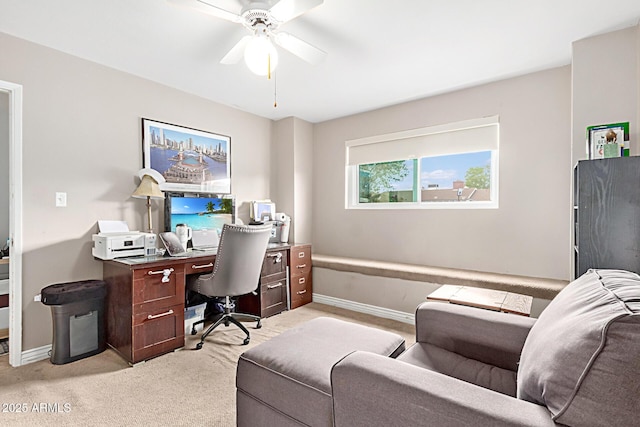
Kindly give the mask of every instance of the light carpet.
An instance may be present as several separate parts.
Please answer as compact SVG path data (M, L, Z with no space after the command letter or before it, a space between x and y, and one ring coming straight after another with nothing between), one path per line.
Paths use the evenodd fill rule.
M241 346L244 334L234 326L217 330L209 336L201 350L192 351L200 336L186 336L185 348L131 367L111 349L97 355L64 365L53 365L48 359L16 368L9 367L7 355L0 358L0 426L105 426L143 426L162 425L235 426L235 372L237 361L241 353L294 326L320 316L328 316L395 332L403 336L408 346L415 342L414 327L408 324L316 303L312 303L262 320L263 327L257 330L250 327L251 343L247 346Z

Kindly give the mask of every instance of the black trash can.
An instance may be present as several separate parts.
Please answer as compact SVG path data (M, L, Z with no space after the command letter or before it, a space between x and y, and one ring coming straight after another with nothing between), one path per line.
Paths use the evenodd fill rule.
M41 303L51 306L53 325L53 342L50 360L54 364L66 364L104 351L106 347L105 310L106 282L100 280L81 281L55 284L43 288L41 292Z

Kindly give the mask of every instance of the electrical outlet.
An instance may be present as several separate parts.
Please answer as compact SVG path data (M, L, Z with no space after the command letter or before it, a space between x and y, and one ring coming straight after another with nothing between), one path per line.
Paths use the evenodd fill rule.
M65 192L56 192L55 196L56 206L57 207L66 207L67 205L67 193Z
M38 294L34 296L34 301L37 302L41 302L41 294Z

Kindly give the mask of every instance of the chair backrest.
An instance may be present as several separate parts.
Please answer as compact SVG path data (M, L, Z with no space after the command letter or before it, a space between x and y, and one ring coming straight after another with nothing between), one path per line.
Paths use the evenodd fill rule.
M253 226L225 224L222 231L214 266L213 273L202 275L196 281L198 293L209 296L237 296L247 294L255 290L258 285L263 262L271 233L272 225Z
M562 290L542 313L526 339L519 363L517 393L519 398L546 406L552 414L555 422L565 425L605 425L617 426L638 425L638 385L640 381L640 275L631 272L619 270L590 270Z

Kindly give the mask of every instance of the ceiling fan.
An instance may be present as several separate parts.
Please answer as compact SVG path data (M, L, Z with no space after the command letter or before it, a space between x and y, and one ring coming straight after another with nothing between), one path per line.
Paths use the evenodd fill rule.
M320 49L288 33L278 31L279 26L295 18L313 8L323 3L323 0L279 0L272 7L267 0L250 2L238 14L216 6L216 0L167 0L172 3L189 6L207 14L233 22L241 24L252 33L243 37L221 60L221 64L236 64L244 57L246 63L250 70L258 75L270 75L277 65L278 55L272 41L284 49L313 65L320 63L327 54Z

